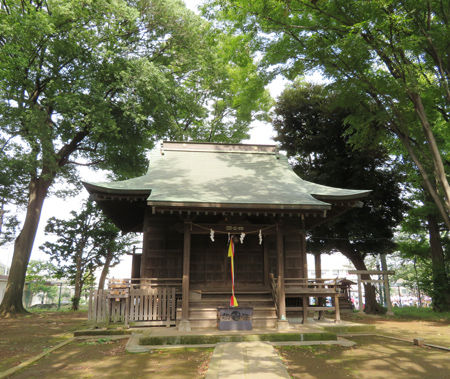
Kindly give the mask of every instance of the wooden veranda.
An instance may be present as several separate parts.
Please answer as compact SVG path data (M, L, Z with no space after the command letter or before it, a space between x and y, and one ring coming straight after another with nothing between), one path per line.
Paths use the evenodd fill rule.
M182 278L136 278L132 279L110 279L107 290L91 290L89 300L88 319L96 323L122 323L126 326L175 326L182 313ZM302 306L291 305L285 300L283 310L283 304L279 302L283 295L278 279L271 274L271 301L275 309L277 318L281 318L282 312L291 316L301 316L305 324L310 313L318 313L318 319L322 318L323 311L335 311L335 322L340 322L339 298L343 296L343 288L339 284L340 279L323 279L285 278L285 289L284 293L285 299L298 299ZM331 305L327 305L322 300L326 298L332 298ZM227 306L226 302L217 302L216 308ZM202 291L196 291L201 297ZM248 291L247 294L254 293L256 291ZM204 293L211 293L211 291L204 291ZM311 298L315 299L312 305ZM246 304L245 298L242 303Z

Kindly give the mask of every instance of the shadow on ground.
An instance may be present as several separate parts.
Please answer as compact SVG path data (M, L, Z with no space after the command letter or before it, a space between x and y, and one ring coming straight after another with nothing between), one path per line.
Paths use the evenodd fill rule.
M346 348L335 346L283 347L279 347L278 349L292 377L305 379L316 378L332 379L351 378L368 378L372 379L381 378L448 378L448 373L450 369L450 353L441 350L414 346L414 345L377 336L361 336L349 338L357 343L356 347Z

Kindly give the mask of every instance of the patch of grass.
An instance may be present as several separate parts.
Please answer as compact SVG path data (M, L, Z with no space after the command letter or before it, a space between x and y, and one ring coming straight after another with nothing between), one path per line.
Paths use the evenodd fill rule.
M57 307L49 308L27 308L26 310L31 313L33 314L48 313L66 313L71 312L75 313L80 312L84 312L88 310L88 306L86 305L80 306L78 310L74 312L71 308L71 305L62 305L59 310Z
M439 321L450 322L450 312L436 312L429 308L405 307L394 307L393 310L395 318L401 319L416 320Z
M336 340L337 336L333 333L326 332L324 333L281 333L265 334L243 335L217 335L177 336L166 336L160 337L148 336L140 338L140 345L174 345L183 344L187 345L204 344L215 344L219 342L240 342L263 341L281 342L282 341L313 341Z
M91 329L87 330L80 330L74 331L73 335L76 337L79 336L103 336L124 335L130 335L132 334L132 330L128 329Z
M375 325L353 325L349 326L326 326L322 327L324 330L330 332L339 334L346 333L361 333L372 332L376 330L376 329Z

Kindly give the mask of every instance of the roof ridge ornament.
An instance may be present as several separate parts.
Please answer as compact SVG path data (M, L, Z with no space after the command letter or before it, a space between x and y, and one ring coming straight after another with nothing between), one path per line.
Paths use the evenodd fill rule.
M260 154L272 154L277 155L279 152L276 145L252 144L231 144L221 143L199 142L177 142L163 141L162 146L162 151L178 151L201 152L245 153Z

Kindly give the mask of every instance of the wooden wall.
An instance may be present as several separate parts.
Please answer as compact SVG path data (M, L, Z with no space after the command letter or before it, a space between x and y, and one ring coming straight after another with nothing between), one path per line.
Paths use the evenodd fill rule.
M183 261L183 234L170 220L152 224L147 223L145 228L141 266L141 277L166 278L181 278ZM209 234L192 234L191 239L190 282L194 285L202 287L206 284L219 287L231 285L230 268L230 260L227 256L227 235L221 234L216 234L214 243L210 239ZM264 274L264 250L266 247L269 264L266 270L270 273L277 274L277 263L276 240L275 235L264 235L263 244L259 245L258 235L246 235L244 244L237 243L236 247L235 264L235 285L263 285L265 281ZM305 277L305 270L306 256L303 245L303 236L298 232L284 235L285 278Z
M283 241L284 251L284 269L286 278L304 278L307 273L305 270L306 260L306 252L303 248L303 235L299 234L290 234L284 235ZM271 235L264 238L264 243L268 245L269 265L269 272L277 276L277 263L276 240L276 235Z
M214 243L210 240L209 235L193 235L191 242L191 263L190 278L192 284L208 283L219 287L231 285L230 260L227 255L228 251L228 239L227 235L220 235L216 234ZM259 244L256 236L252 235L246 236L243 244L237 243L235 246L235 256L234 260L235 270L235 283L237 287L241 284L262 284L264 281L264 263L263 246Z
M211 241L208 235L192 235L191 240L191 254L190 277L191 284L204 283L208 283L221 285L226 283L228 278L227 263L227 238L223 235L215 235L215 242Z
M298 233L299 234L291 234L285 235L284 239L285 259L285 278L303 278L307 277L307 271L305 271L306 265L306 253L303 247L304 240L302 235Z
M141 277L158 278L181 278L182 274L183 240L183 235L166 227L148 226L143 236L144 240L143 244L144 248L142 257L141 268Z

